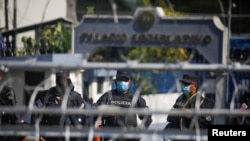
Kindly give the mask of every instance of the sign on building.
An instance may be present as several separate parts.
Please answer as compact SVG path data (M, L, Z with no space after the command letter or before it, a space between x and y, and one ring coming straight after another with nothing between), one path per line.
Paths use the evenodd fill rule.
M74 53L82 53L83 58L87 58L94 49L101 46L110 47L175 47L194 48L198 50L201 55L210 63L221 63L225 64L226 62L228 43L227 29L221 22L219 18L215 16L211 17L192 17L188 16L184 17L169 17L165 15L162 8L138 8L134 15L135 16L121 16L115 17L112 15L85 15L79 25L75 29Z

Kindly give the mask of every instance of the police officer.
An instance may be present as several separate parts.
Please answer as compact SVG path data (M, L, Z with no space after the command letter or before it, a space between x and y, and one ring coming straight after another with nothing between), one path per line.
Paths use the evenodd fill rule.
M56 107L60 108L61 105L64 97L69 91L68 95L67 106L69 108L83 108L84 104L84 101L80 93L76 92L69 76L70 72L67 70L60 70L56 72L56 86L42 92L44 94L40 94L38 95L43 95L43 97L39 97L35 102L36 106L39 107L44 107L42 106L48 107L52 107L56 108ZM84 115L67 115L64 117L51 113L47 114L42 115L41 124L42 125L50 125L48 126L55 125L69 125L71 126L84 125ZM63 138L46 137L46 141L58 141L58 140L62 141L65 139ZM33 115L32 119L33 123L34 123L36 119L34 115ZM75 137L74 140L78 140Z
M207 99L202 96L198 97L197 93L198 87L198 82L199 78L197 75L193 74L184 74L182 79L180 81L182 84L182 93L177 99L175 103L172 108L173 109L193 109L195 108L196 98L197 100L198 98L199 102L200 109L205 108L211 108L213 107L213 103L212 101ZM194 124L190 124L192 123L193 115L189 114L182 116L178 116L170 115L167 117L167 121L169 122L165 128L165 129L169 128L184 129L193 129L195 128ZM198 120L199 128L201 129L205 129L209 126L208 125L212 124L212 119L211 115L207 115L203 116L198 116Z
M242 110L250 110L250 90L248 90L244 92L243 96L242 96L240 101L240 105L239 109ZM250 116L239 116L234 119L235 120L234 122L238 125L250 125Z
M115 82L116 86L116 88L108 91L103 94L97 101L96 104L99 105L110 105L119 107L124 108L129 108L133 106L132 103L133 95L129 90L131 83L131 77L129 72L127 71L118 70L116 76ZM133 128L137 127L137 116L135 115L107 115L102 118L102 126L112 127ZM139 97L134 106L136 108L148 109L148 107L144 98L140 96ZM144 120L146 122L142 122L144 127L148 128L152 121L151 115L138 115L139 119ZM123 141L130 141L137 140L137 141L140 139L118 139L116 140ZM106 141L109 138L105 138Z
M8 86L3 84L2 81L3 83L4 72L0 70L0 106L15 106L16 104L16 96L15 92L12 88ZM1 111L0 115L1 117L1 122L0 126L3 125L12 125L17 124L17 118L15 114L13 113L8 113L5 111ZM0 140L7 141L13 141L17 138L13 137L2 136L1 138L0 136Z

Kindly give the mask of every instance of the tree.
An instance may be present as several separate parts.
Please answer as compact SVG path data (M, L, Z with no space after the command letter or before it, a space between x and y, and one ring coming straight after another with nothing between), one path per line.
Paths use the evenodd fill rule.
M71 29L66 28L61 22L58 22L55 28L48 26L48 25L43 28L44 29L39 29L35 32L37 32L37 37L34 39L30 37L22 37L22 41L24 46L24 50L20 52L18 52L17 56L26 55L36 55L43 54L62 53L69 53L71 48Z

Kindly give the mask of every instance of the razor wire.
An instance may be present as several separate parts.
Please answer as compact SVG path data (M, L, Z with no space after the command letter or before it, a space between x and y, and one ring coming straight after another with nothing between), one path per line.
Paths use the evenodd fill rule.
M232 72L249 72L250 68L250 65L242 64L238 63L226 64L192 64L188 62L181 62L176 64L162 63L140 63L137 61L132 61L117 63L106 63L86 62L84 59L82 62L78 63L67 64L63 62L60 62L56 64L52 64L51 62L41 62L35 61L31 62L11 61L2 61L0 62L0 66L3 66L4 68L19 69L23 69L27 70L31 69L35 70L44 69L50 69L54 71L57 69L72 69L70 70L79 69L119 69L125 69L146 70L155 70L176 71L206 71L223 73Z
M38 62L35 57L25 61L10 61L12 62L1 60L0 62L0 66L7 69L12 70L20 69L25 70L35 70L50 69L54 71L59 68L68 69L72 70L77 69L85 70L92 69L106 69L104 70L114 69L149 70L158 70L175 72L176 71L196 71L213 72L222 77L232 77L234 81L235 90L233 94L229 109L218 107L213 108L215 109L199 109L197 104L195 110L152 110L146 111L134 108L127 110L115 107L106 106L102 106L96 109L73 109L67 108L65 100L60 108L37 108L33 106L35 98L39 90L44 90L43 85L47 82L47 78L37 86L34 88L25 85L25 89L34 89L33 93L32 93L27 106L4 107L0 107L0 111L4 111L12 113L43 114L43 113L60 114L64 115L67 114L84 114L92 116L97 115L101 117L102 115L114 113L121 115L137 114L168 115L179 115L192 114L196 116L201 115L211 114L215 116L236 116L241 115L250 116L250 111L242 111L234 108L235 106L235 100L239 93L239 87L235 81L235 77L232 72L237 72L246 73L250 71L250 65L244 65L239 63L229 64L191 64L188 62L181 62L176 64L162 63L140 63L137 61L125 60L125 63L98 63L88 62L85 60L78 62L67 63L63 62L56 64L52 64L48 62ZM38 141L40 136L46 136L57 137L55 136L65 137L65 140L69 140L69 136L74 137L88 137L88 140L92 140L94 136L102 136L117 137L121 136L131 138L140 137L145 137L154 141L158 136L176 139L190 139L199 141L203 140L207 140L207 131L198 129L197 127L195 131L188 131L184 132L179 130L168 130L164 131L161 129L147 129L143 128L135 129L119 129L107 128L97 129L96 124L90 127L78 126L80 127L70 127L68 126L64 127L60 126L56 127L40 127L38 119L34 125L30 126L21 125L7 126L0 126L0 135L27 136L35 136L35 140ZM119 30L118 23L119 23L118 19L116 3L112 0L110 2L113 12L114 22L116 25L116 30ZM9 75L9 78L1 84L0 89L5 85L14 81L19 81ZM133 102L137 99L144 84L137 89ZM219 97L218 102L223 102L223 93L218 93ZM174 10L169 0L166 1L170 6L171 10ZM178 78L176 77L173 83L177 85ZM65 99L68 99L69 93L66 93ZM206 87L206 84L200 88ZM217 87L223 87L222 85ZM196 104L198 101L196 98Z
M42 127L36 122L35 126L27 126L19 125L4 127L6 126L1 126L0 135L27 136L34 136L38 139L39 136L59 136L64 137L69 134L72 137L89 137L90 139L97 135L104 136L119 137L117 136L132 137L142 137L151 135L153 136L157 135L158 136L180 139L184 139L207 140L207 132L196 128L198 130L197 134L193 132L171 131L173 130L167 131L152 129L154 130L141 128L142 129L113 129L111 128L99 130L96 126L90 127L85 127L83 126L74 128L72 127L55 127L52 131L52 127ZM154 110L146 111L133 108L128 110L115 107L106 106L102 106L97 109L74 109L66 108L65 103L59 108L44 108L40 109L33 106L34 100L38 91L45 89L41 86L48 81L45 79L42 83L35 87L30 99L28 106L4 107L0 107L0 111L15 113L42 114L42 113L65 114L84 114L92 116L97 115L101 116L107 114L115 113L119 115L138 114L167 115L183 115L187 114L198 115L205 115L209 113L214 116L240 116L238 115L250 116L250 111L242 111L238 109L235 109L234 101L238 95L239 91L236 81L234 84L236 88L231 101L230 108L226 109L222 108L206 109L200 109L197 107L193 110ZM150 63L142 63L128 62L126 63L83 63L82 66L64 65L63 68L72 69L91 69L95 68L110 69L128 69L154 70L177 71L185 70L188 71L212 71L226 76L228 75L235 79L232 72L248 72L250 69L250 65L234 64L229 65L213 64L204 64L206 65L198 64L194 65L185 63L181 64ZM11 70L14 68L25 69L40 68L51 68L53 69L62 68L61 64L57 66L46 63L35 63L26 65L13 63L6 64L4 61L0 64ZM0 88L12 81L17 81L8 74L9 78L1 84ZM140 92L140 88L135 94L135 101ZM222 99L215 99L220 101ZM20 127L22 130L20 133ZM176 136L177 133L180 136Z

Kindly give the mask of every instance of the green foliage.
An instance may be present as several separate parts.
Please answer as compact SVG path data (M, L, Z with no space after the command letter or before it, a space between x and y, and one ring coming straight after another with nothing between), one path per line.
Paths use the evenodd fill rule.
M37 40L35 40L30 37L22 37L22 41L24 46L23 49L23 51L19 51L17 54L16 52L17 56L35 55L36 51L36 46L35 48L36 41Z
M153 84L152 80L151 82L151 77L149 76L144 76L140 74L142 73L138 70L136 73L136 76L133 76L134 81L135 80L137 87L141 87L142 88L141 91L141 95L143 95L155 93L157 92L156 87L157 84Z
M188 59L187 56L186 49L182 48L167 48L147 47L141 48L143 47L139 47L131 50L128 55L127 58L134 60L138 60L141 62L170 62L183 61L187 59Z
M142 6L147 7L152 6L152 2L151 4L150 0L142 0L141 4L142 2Z
M0 27L0 32L1 32L6 29L4 27Z
M21 55L36 55L43 54L62 53L69 53L71 48L71 29L65 28L61 22L58 22L58 23L55 28L50 27L49 25L42 29L38 30L37 31L37 37L34 39L30 37L22 37L22 40L24 47L22 52L16 53L20 56Z

